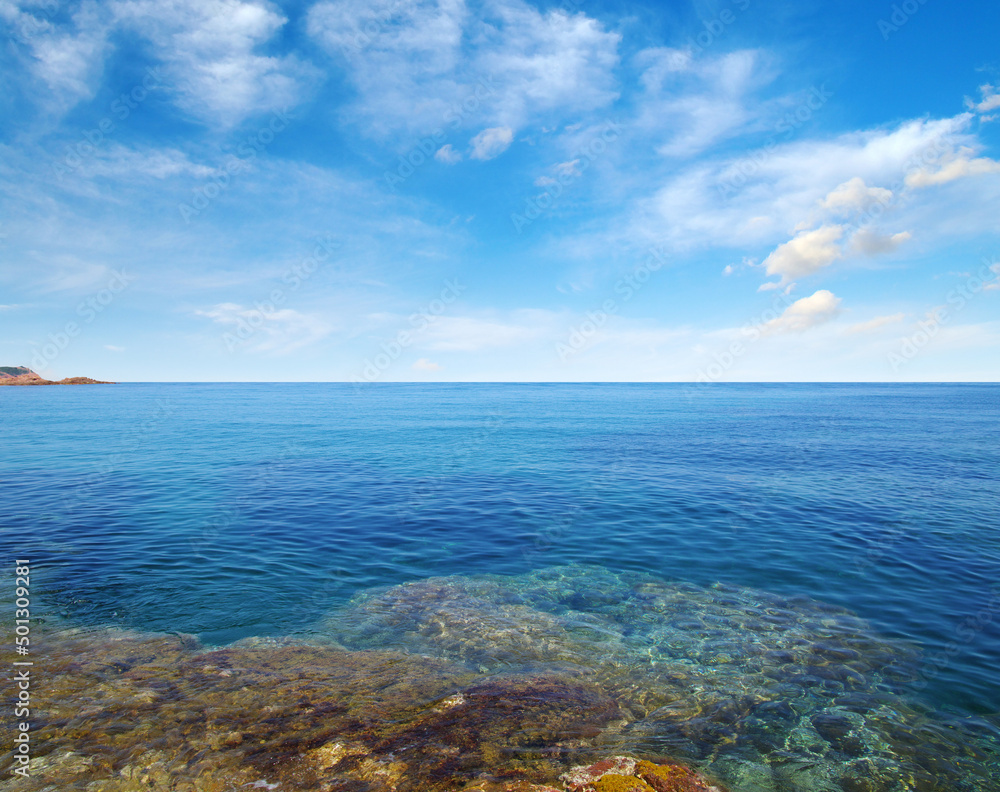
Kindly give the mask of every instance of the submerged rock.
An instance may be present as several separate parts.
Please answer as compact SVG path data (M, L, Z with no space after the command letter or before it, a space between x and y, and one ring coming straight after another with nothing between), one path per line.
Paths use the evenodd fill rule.
M614 756L589 766L575 768L560 777L568 792L720 792L718 787L712 786L702 777L687 767L674 763L656 763L627 756Z
M486 792L707 792L710 776L733 792L865 792L996 792L1000 768L1000 732L989 720L943 717L883 684L886 667L894 674L917 660L909 651L882 640L853 615L806 600L791 602L749 589L676 585L644 575L570 566L511 578L492 576L438 578L361 594L349 606L332 611L309 636L246 640L221 648L203 648L194 637L108 630L32 632L35 665L44 669L44 705L32 713L33 777L0 780L0 790L115 792L232 792L241 788L281 792L392 792L464 790ZM1 715L5 730L12 725L10 708Z

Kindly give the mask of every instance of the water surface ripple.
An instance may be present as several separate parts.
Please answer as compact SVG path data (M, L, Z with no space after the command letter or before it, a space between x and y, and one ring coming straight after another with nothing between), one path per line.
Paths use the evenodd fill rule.
M986 714L1000 712L1000 507L1000 387L993 385L721 385L695 389L685 385L409 384L127 384L111 387L8 388L0 391L0 426L4 439L0 484L5 507L0 542L6 558L29 556L39 572L45 609L72 622L196 634L207 644L221 645L250 636L295 634L362 591L441 575L516 574L577 563L708 587L718 583L819 600L857 613L887 638L908 641L922 653L914 686L936 706L957 713Z

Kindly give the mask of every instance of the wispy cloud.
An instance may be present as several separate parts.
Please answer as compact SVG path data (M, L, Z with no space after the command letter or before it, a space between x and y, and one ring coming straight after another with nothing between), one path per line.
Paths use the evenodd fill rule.
M502 0L472 9L460 0L378 0L366 4L352 0L323 0L310 9L307 25L309 33L343 64L359 94L351 109L351 118L363 120L367 134L383 138L401 134L421 134L452 121L462 124L461 107L479 80L488 79L495 85L495 95L468 124L485 121L515 130L555 112L582 112L607 105L617 97L613 70L618 61L619 34L606 31L601 23L581 12L568 13L560 8L545 13L519 0ZM467 51L463 41L475 42Z
M288 20L275 5L265 0L118 0L113 6L117 23L149 41L157 58L163 62L170 81L170 88L179 106L195 118L212 125L232 126L252 114L281 109L296 105L318 73L298 56L262 54L263 47L273 42Z
M235 303L220 303L208 309L195 311L196 315L208 318L225 329L227 345L230 349L240 348L251 352L288 353L316 342L330 335L335 326L324 317L313 314L306 314L290 308L263 310L259 307L245 306Z
M838 314L841 300L828 290L819 290L812 295L798 300L788 306L780 316L764 324L762 330L766 334L771 334L792 332L800 333L830 321Z
M112 20L107 8L92 0L85 0L71 11L67 24L57 25L46 11L33 5L10 2L4 3L3 16L13 28L23 33L21 40L30 56L23 61L28 68L49 89L42 101L58 112L64 112L80 101L93 96L103 71L105 58L109 50L109 40L112 30Z
M635 58L642 71L641 81L644 91L636 124L658 140L657 151L665 156L678 157L696 154L731 136L754 126L761 109L753 110L748 106L755 91L769 82L774 77L762 53L755 50L744 50L713 57L694 58L689 51L661 47L644 50Z

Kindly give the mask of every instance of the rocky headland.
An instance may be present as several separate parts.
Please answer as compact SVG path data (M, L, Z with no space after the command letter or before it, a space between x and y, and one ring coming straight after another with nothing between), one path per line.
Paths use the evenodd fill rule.
M0 386L7 385L19 385L23 386L40 385L66 385L89 384L117 384L112 382L96 380L88 377L71 377L56 381L45 379L29 368L22 366L14 367L0 367Z

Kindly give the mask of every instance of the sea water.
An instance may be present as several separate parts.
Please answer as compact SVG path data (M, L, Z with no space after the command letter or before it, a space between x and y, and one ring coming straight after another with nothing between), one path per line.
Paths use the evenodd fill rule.
M549 763L617 751L678 757L736 789L931 789L995 789L1000 701L1000 386L984 384L886 385L868 384L665 385L645 384L287 384L148 384L3 389L0 393L2 528L5 586L13 587L13 559L31 559L34 603L62 707L100 687L109 702L138 695L136 675L189 690L187 707L154 691L138 722L187 718L209 698L234 723L247 687L195 681L186 665L274 651L276 696L336 667L355 668L351 689L362 689L371 659L392 655L415 665L396 703L478 695L483 685L501 685L495 699L553 700L554 710L592 725L580 736L564 723L531 738ZM49 722L40 761L64 786L122 774L127 751L164 735L132 731L108 765L75 764L83 746L119 721L111 704L79 722ZM542 771L521 755L482 754L485 736L474 749L456 748L454 777L476 777L486 765L525 762L527 776ZM101 659L88 686L68 658L82 652ZM576 737L558 761L544 751L569 729ZM179 730L174 745L222 744ZM344 744L327 734L295 755ZM393 735L380 735L383 754L402 755Z

